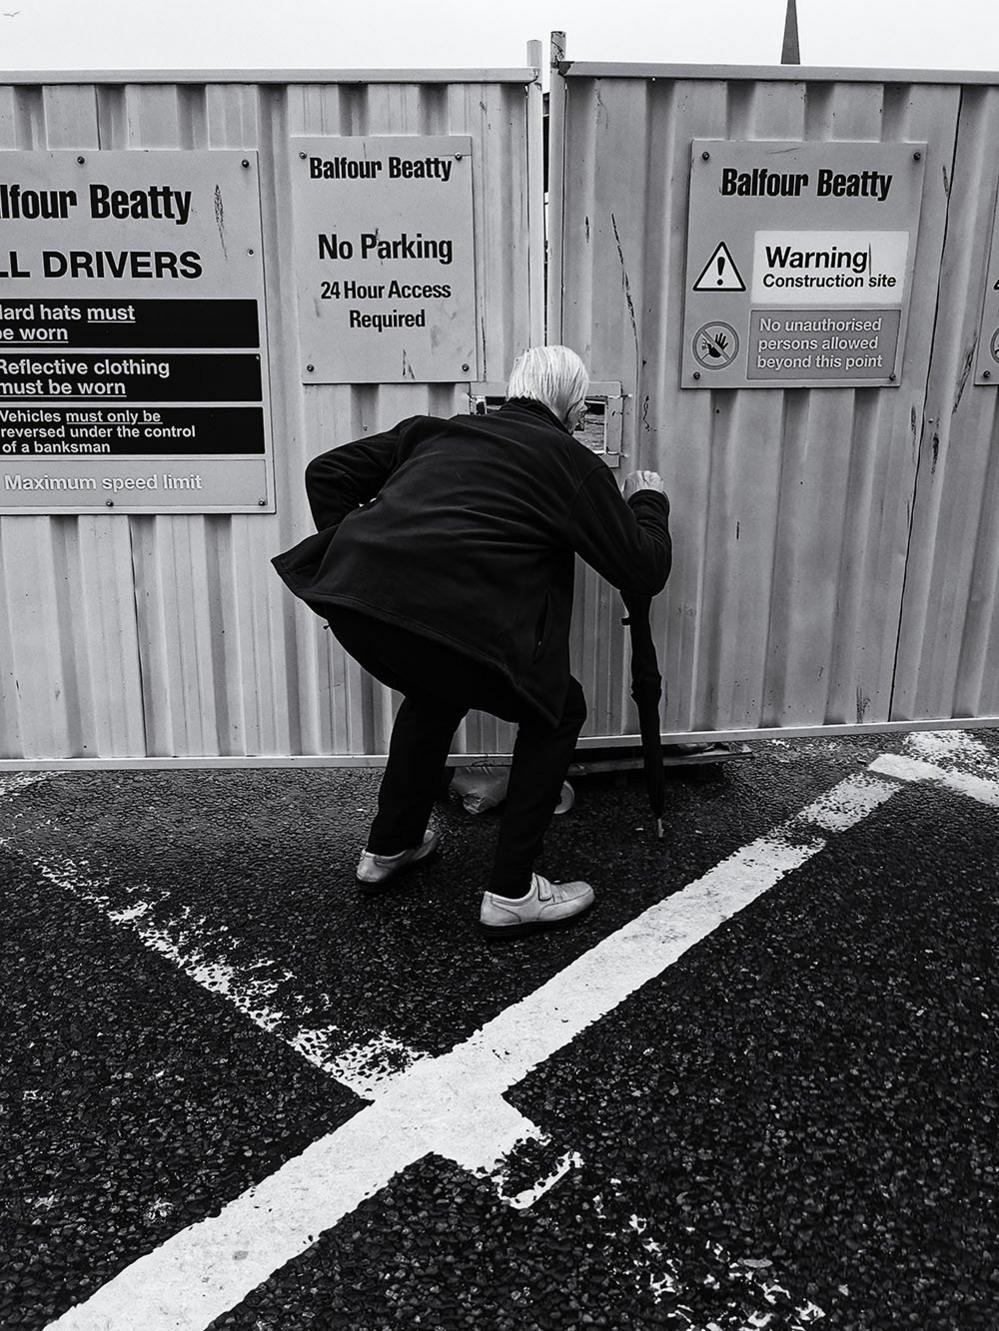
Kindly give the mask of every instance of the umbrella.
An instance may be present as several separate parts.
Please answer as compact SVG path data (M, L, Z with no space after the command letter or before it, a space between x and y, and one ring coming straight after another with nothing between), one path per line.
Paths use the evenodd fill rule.
M624 601L628 615L622 622L630 627L632 653L631 666L632 683L631 695L637 705L643 754L643 767L650 804L656 823L657 837L662 840L665 799L665 779L662 760L660 718L660 703L662 695L662 682L651 632L651 597L624 595Z

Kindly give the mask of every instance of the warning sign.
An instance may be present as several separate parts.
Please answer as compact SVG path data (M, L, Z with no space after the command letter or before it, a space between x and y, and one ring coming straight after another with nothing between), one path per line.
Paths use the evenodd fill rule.
M0 226L0 511L13 513L158 512L258 513L274 510L261 232L256 157L247 150L13 151L0 154Z
M745 291L745 285L727 245L723 241L717 246L694 285L693 290L698 292L717 291Z
M921 143L827 142L722 142L699 140L692 143L682 374L683 387L816 386L899 383L927 147ZM996 319L982 342L987 351L991 330L999 327L999 301L994 300ZM990 280L999 280L998 258Z

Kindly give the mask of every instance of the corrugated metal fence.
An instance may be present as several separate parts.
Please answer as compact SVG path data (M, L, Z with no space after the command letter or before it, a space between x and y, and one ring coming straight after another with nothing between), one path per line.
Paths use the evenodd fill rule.
M551 120L553 180L549 338L579 348L596 378L618 378L624 388L624 465L661 471L673 504L674 574L656 605L656 635L670 696L664 728L677 738L711 734L729 738L977 719L999 724L999 621L995 613L999 559L999 455L996 448L996 388L972 382L996 195L999 92L975 76L770 69L724 70L579 64L562 60L553 71ZM926 144L923 190L902 373L897 387L752 387L692 391L679 387L692 143L695 139ZM634 730L633 713L620 685L628 670L616 599L587 576L575 644L593 710L591 729L614 737Z
M995 388L973 379L996 190L999 93L987 77L579 65L561 61L552 76L548 339L578 347L596 380L623 384L622 467L661 470L672 498L676 570L656 609L656 632L669 692L667 737L728 737L999 720L999 504ZM517 350L544 337L544 215L542 101L537 67L484 73L167 75L9 76L0 91L0 151L251 148L259 167L276 496L275 514L12 516L0 518L0 767L39 765L376 761L387 749L393 699L348 661L275 577L268 560L311 528L301 481L306 460L322 449L421 411L447 415L467 408L469 384L300 385L292 255L290 139L306 135L469 135L472 141L478 372L483 382L502 383ZM898 387L680 389L691 141L738 140L925 142L923 192L901 378ZM578 587L573 653L591 705L586 736L618 743L635 732L619 596L587 572ZM456 742L468 754L507 751L511 729L473 713Z
M276 514L212 515L5 516L0 521L0 585L5 631L0 634L0 760L6 766L87 762L291 759L316 755L360 762L386 752L393 700L338 651L315 618L287 593L268 561L312 529L302 483L306 461L321 450L423 411L446 416L468 408L467 384L302 385L296 348L289 139L297 135L466 135L471 137L479 371L502 381L517 351L543 338L542 99L538 67L480 73L233 75L89 76L86 84L42 76L0 87L0 151L55 149L243 148L258 154L276 489ZM505 747L508 738L490 718L472 717L459 741L476 751Z

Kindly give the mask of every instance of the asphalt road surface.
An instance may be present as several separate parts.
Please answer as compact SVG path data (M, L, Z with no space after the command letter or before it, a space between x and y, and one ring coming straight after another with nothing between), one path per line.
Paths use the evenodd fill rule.
M348 1331L658 1327L702 1331L886 1328L993 1331L999 1326L997 1104L999 732L957 732L755 743L749 760L669 777L666 840L653 839L640 777L587 777L576 784L576 807L552 823L543 868L552 878L587 877L598 893L598 907L572 930L498 944L481 939L475 922L498 815L470 816L453 798L437 805L443 855L376 900L358 895L352 875L374 805L377 772L310 769L0 775L3 1048L0 1327L84 1331Z

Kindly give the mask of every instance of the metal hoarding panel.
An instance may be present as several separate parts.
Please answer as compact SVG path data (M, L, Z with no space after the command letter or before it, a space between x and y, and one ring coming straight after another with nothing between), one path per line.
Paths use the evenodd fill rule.
M0 761L45 762L318 757L356 761L386 752L394 699L343 656L317 618L287 592L269 561L312 529L303 487L304 466L314 454L422 411L446 415L467 409L467 383L302 386L297 348L290 140L296 136L461 136L471 141L475 263L477 374L503 381L518 350L543 338L543 204L541 190L541 90L529 71L498 71L495 83L472 74L466 84L379 75L368 84L294 81L141 83L116 76L104 83L0 86L0 151L244 150L258 163L274 471L274 513L15 515L0 516L0 586L7 630L0 638ZM510 728L472 714L455 743L469 753L509 751Z
M911 551L907 569L892 716L900 721L939 717L970 718L999 715L999 424L996 375L985 380L980 370L988 368L989 346L982 347L981 330L987 330L989 341L999 319L994 231L999 161L994 150L999 132L999 89L978 87L964 91L954 166L944 183L950 190L950 208L925 414L920 422L918 474L913 515Z
M868 85L994 85L995 71L932 70L903 68L789 65L717 65L705 64L565 61L564 48L558 57L560 73L565 77L592 79L628 78L637 79L667 79L679 81L722 80L732 84L745 83L801 82L812 84L857 83Z
M661 471L672 503L674 570L666 590L654 603L654 629L669 695L663 730L675 737L829 725L869 725L888 722L916 464L917 423L922 416L947 205L960 87L829 81L585 76L569 65L567 78L553 78L553 159L563 162L555 203L548 337L579 349L595 379L620 379L626 395L621 474L636 467ZM696 140L909 143L927 145L906 339L898 388L735 388L706 392L680 388L691 144ZM635 734L636 722L625 684L628 670L618 598L587 573L580 590L573 654L592 704L587 736Z
M328 83L352 84L403 83L436 84L527 84L538 77L540 63L534 62L529 48L527 66L486 69L429 69L409 70L394 68L365 69L297 68L264 70L242 68L222 69L64 70L0 71L0 85L35 86L96 85L111 87L129 84L153 86L159 84L184 86L230 85L265 86Z

